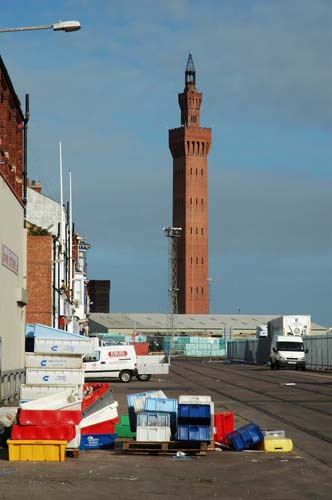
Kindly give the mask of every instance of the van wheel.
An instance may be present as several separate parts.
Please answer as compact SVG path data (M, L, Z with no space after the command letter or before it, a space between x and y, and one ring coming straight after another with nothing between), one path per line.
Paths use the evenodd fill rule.
M270 366L271 370L274 370L274 365L271 359L270 362Z
M280 369L280 365L278 361L276 361L276 369L279 370Z
M137 375L136 377L138 381L148 381L151 377L151 375L149 374L140 374L142 375Z
M124 370L125 371L121 371L119 377L121 382L125 383L129 383L131 381L132 377L132 373L130 371Z
M301 370L304 371L306 370L306 366L304 364L302 367L301 365Z

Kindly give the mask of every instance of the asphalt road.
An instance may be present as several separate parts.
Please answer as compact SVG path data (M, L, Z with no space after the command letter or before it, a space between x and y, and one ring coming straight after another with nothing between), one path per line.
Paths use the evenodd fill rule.
M219 362L177 360L172 359L171 375L153 378L148 382L112 383L114 398L119 402L119 414L127 413L126 394L160 388L170 397L177 397L181 394L210 394L215 404L215 411L234 411L236 427L253 421L263 429L284 430L294 443L294 450L290 453L268 453L257 451L245 451L241 452L223 451L208 452L205 457L176 459L168 456L127 455L119 450L80 452L79 458L66 458L64 463L35 463L7 462L5 450L0 451L0 499L72 499L108 499L112 497L119 499L169 499L173 498L192 499L219 498L227 499L298 500L330 499L332 495L332 373L285 371L272 371L264 367Z

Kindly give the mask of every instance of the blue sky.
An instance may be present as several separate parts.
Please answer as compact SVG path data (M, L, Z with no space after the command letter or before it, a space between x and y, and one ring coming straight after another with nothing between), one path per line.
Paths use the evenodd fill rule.
M330 0L204 0L96 0L10 1L1 6L1 27L49 24L62 20L78 19L82 25L82 31L70 34L47 31L1 34L0 50L21 101L28 92L31 106L29 164L30 177L41 180L45 194L58 199L58 141L62 140L64 169L73 171L75 228L93 245L89 255L89 279L112 279L111 311L116 312L167 312L167 243L161 227L171 224L172 159L168 149L168 129L180 126L177 94L183 90L184 74L188 51L192 51L197 73L197 86L203 93L200 124L213 128L213 144L209 159L209 273L212 278L210 308L215 313L272 314L311 314L314 321L332 326L332 170L331 165L332 89L332 5Z

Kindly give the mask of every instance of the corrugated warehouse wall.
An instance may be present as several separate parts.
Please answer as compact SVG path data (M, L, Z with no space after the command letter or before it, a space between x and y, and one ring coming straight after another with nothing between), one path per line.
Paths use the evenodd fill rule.
M235 339L227 342L227 358L231 360L237 360L262 364L269 362L270 344L268 337L262 339ZM309 369L332 369L332 334L323 334L325 335L303 336L304 346L309 351L306 355L307 360L306 364Z

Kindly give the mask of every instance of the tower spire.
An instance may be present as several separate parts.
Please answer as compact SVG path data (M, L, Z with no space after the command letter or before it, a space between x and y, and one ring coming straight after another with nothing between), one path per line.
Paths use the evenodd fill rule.
M190 51L189 50L189 54L185 72L185 88L187 89L189 85L193 85L195 88L196 80L196 72L192 56Z

